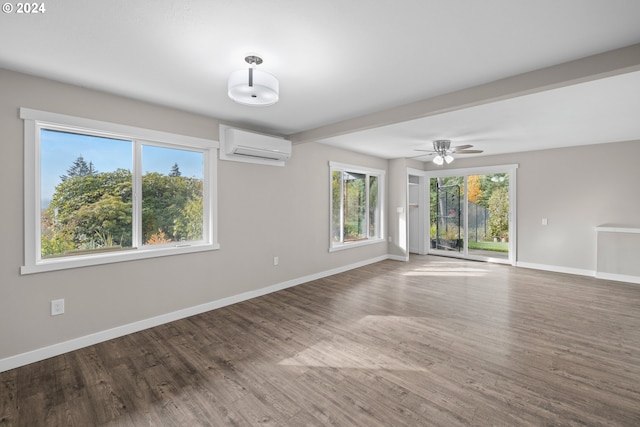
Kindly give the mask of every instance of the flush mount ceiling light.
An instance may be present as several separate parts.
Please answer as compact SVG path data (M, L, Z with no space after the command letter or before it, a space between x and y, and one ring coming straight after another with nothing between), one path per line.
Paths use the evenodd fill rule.
M254 68L263 62L262 58L255 55L250 55L244 58L249 65L249 69L243 69L232 72L228 81L228 96L234 101L243 105L256 106L269 106L275 104L279 99L279 83L276 77L269 73Z

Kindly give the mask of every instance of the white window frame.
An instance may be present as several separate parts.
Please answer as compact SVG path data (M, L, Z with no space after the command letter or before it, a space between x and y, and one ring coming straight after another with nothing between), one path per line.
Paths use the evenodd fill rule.
M377 243L386 242L384 237L386 233L385 228L385 217L386 171L378 169L371 168L353 165L330 161L329 164L329 252L341 250L373 244ZM350 173L351 172L366 175L367 189L366 204L367 208L366 220L367 238L352 242L334 242L332 234L333 226L333 213L332 180L333 173L337 171ZM369 224L369 176L378 176L379 236L373 238L368 236Z
M20 108L20 116L24 121L24 213L25 217L24 232L24 264L21 268L21 274L28 274L157 257L215 250L220 248L217 239L217 153L220 145L217 141L88 119L25 108ZM203 239L199 241L185 242L176 242L160 245L141 245L138 236L141 223L141 195L140 164L133 169L133 218L134 228L132 249L124 251L104 252L44 259L41 256L41 219L40 134L41 129L50 129L132 141L134 151L140 152L142 145L151 145L179 149L189 149L203 153ZM134 155L134 160L140 163L140 155Z

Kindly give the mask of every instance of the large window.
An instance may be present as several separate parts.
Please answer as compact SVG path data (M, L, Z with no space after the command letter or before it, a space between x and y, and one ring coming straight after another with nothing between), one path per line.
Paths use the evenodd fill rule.
M21 272L29 273L213 249L217 248L215 228L215 163L217 142L26 109L21 109L21 116L25 121L25 263Z
M383 241L383 233L382 226L383 220L382 213L385 171L330 162L331 190L331 240L330 249L334 250L376 242Z

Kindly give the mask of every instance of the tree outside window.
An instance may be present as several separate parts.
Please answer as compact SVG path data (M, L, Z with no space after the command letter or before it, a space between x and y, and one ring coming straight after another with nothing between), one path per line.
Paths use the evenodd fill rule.
M20 108L20 116L24 121L24 186L25 192L24 262L20 274L28 274L174 255L193 253L220 249L217 241L216 160L219 143L212 140L49 112Z

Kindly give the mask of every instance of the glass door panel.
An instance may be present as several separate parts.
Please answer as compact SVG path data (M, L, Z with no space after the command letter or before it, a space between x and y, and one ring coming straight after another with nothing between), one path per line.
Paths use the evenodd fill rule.
M463 177L447 177L443 178L431 178L431 216L430 227L431 249L437 251L463 253L464 247L464 235L463 220L464 192Z
M509 260L509 219L510 215L509 196L509 173L504 173L484 175L468 175L467 180L468 208L468 255Z

